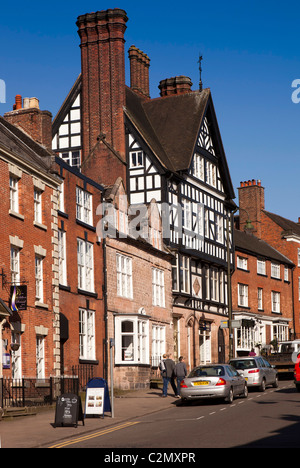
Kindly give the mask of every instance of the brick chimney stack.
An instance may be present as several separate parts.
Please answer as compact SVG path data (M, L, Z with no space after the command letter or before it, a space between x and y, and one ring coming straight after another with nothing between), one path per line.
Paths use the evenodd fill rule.
M9 122L22 130L30 136L34 140L45 147L52 152L52 114L48 111L41 111L39 107L39 100L36 98L24 98L22 107L22 99L21 95L16 95L15 99L15 103L13 106L13 111L4 114L4 118Z
M174 77L160 81L159 88L161 97L173 95L179 95L189 93L191 92L192 82L190 78L185 76L176 76L178 77Z
M261 181L252 180L245 181L240 183L239 192L239 205L240 209L239 213L240 221L240 230L244 230L244 227L249 219L254 227L253 233L256 237L261 238L261 213L265 208L264 191L264 187L261 186Z
M130 48L128 52L130 63L130 75L131 89L140 94L148 98L150 97L149 84L149 74L150 60L148 56L140 50L133 45Z
M95 178L102 184L107 185L114 183L118 175L126 182L125 171L126 152L124 120L125 92L125 77L124 36L126 29L127 16L125 11L121 9L109 9L79 16L77 20L78 33L81 41L82 101L81 105L82 111L82 140L83 145L82 158L82 172Z

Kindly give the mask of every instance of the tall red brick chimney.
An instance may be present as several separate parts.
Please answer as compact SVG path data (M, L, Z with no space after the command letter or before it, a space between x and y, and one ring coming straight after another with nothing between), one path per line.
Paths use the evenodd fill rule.
M261 213L265 208L264 189L261 185L261 181L259 180L257 181L253 179L240 183L239 192L239 205L240 209L239 213L240 221L240 230L243 230L249 219L254 227L253 233L256 237L261 238Z
M22 98L20 95L16 95L15 99L15 103L13 107L13 111L4 114L4 118L9 122L22 130L30 136L31 138L47 148L48 150L52 151L52 114L48 111L41 111L39 107L39 102L37 98L24 98L22 103Z
M125 75L124 36L128 19L125 11L121 9L108 9L79 16L77 20L78 32L81 42L82 100L81 104L82 114L82 172L92 176L104 185L109 185L115 182L116 178L121 176L125 184L126 178L126 170L125 165L126 153L124 119L125 93Z
M130 48L128 52L130 61L130 85L131 89L145 97L150 98L149 83L149 74L150 60L148 56L140 50L133 45Z
M161 80L159 85L160 93L161 97L165 96L185 94L191 92L192 82L190 78L185 76L175 76L177 77L168 78L170 79Z

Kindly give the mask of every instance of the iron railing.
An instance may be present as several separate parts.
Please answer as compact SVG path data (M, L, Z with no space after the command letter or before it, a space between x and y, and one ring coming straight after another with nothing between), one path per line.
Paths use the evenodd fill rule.
M25 378L19 379L7 378L5 377L0 379L0 407L4 408L11 407L40 406L53 404L60 395L67 393L79 394L79 380L77 376L62 376L58 377L51 377L47 379Z

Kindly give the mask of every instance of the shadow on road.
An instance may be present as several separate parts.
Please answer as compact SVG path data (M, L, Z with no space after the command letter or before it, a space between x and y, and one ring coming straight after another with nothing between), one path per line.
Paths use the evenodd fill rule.
M259 440L257 440L245 445L236 446L235 448L299 448L300 421L300 417L293 415L283 415L281 419L284 421L289 421L292 423L273 433L275 434Z

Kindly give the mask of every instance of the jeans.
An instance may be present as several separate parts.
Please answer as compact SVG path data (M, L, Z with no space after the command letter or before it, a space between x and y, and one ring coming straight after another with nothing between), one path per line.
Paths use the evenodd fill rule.
M167 392L169 383L171 383L171 385L173 389L175 395L179 394L178 393L175 383L173 378L162 376L163 378L163 396L167 396Z
M168 385L171 379L167 377L163 376L163 396L167 396L167 393Z

